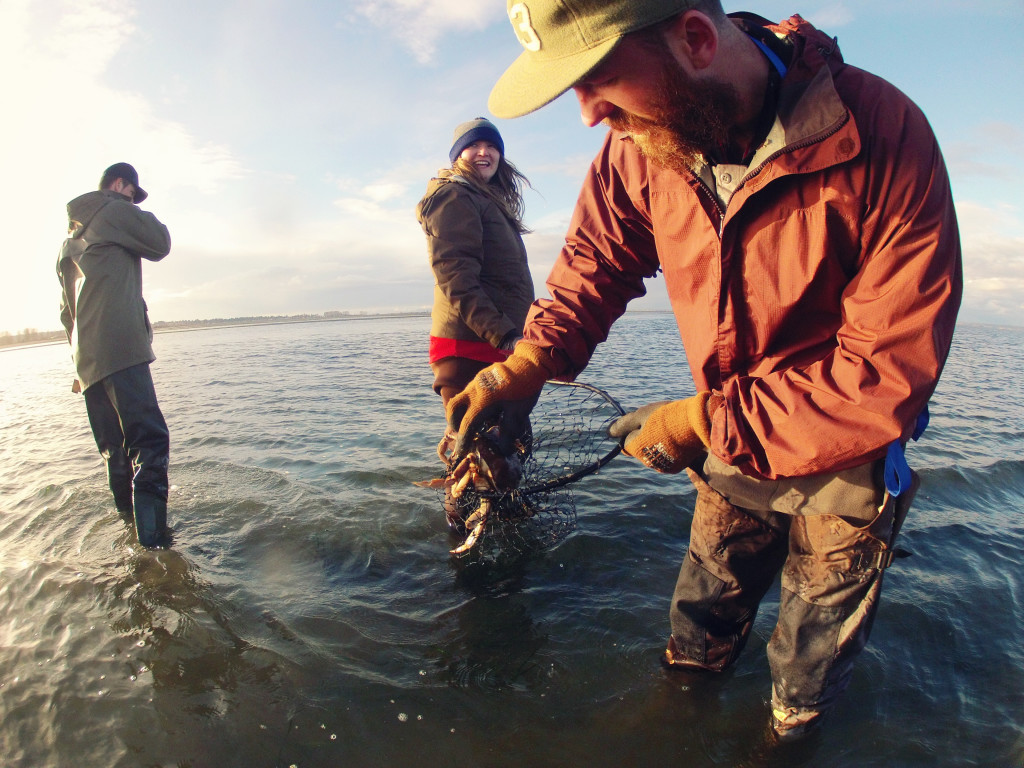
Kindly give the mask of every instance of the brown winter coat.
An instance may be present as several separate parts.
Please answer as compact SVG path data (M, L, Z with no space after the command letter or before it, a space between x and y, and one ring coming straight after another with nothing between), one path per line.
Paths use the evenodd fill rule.
M417 217L427 237L429 261L435 277L431 335L438 338L486 342L496 348L510 332L521 333L534 293L525 247L517 227L495 203L458 176L445 169L429 182L426 193L417 207Z

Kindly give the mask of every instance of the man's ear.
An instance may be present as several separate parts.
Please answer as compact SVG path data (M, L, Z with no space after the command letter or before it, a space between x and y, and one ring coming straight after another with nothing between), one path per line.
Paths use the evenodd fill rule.
M717 27L711 18L702 12L691 10L682 14L671 24L666 32L667 40L670 48L677 57L683 57L696 70L707 68L714 59L719 45L719 35Z

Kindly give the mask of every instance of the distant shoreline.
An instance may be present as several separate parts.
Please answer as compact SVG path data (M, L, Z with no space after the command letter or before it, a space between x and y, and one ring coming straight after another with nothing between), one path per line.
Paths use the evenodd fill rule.
M430 311L418 311L372 314L356 315L351 314L324 316L296 316L277 318L242 318L229 320L164 322L154 323L154 333L171 333L250 326L261 326L289 324L382 319L396 319L414 317L430 317Z
M414 317L430 317L430 310L411 310L402 312L355 314L344 312L329 312L319 315L264 316L190 321L159 321L153 324L154 334L171 333L251 326L384 319L398 319ZM65 331L37 331L30 329L27 333L15 334L0 331L0 352L67 343ZM626 313L632 315L673 315L670 309L633 309ZM991 323L963 322L957 325L982 326L1012 330L1021 330L1023 326Z

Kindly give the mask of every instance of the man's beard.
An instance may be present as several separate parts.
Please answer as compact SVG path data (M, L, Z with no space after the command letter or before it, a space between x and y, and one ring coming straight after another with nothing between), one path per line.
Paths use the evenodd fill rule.
M702 156L707 158L729 143L730 130L737 125L740 102L738 92L731 84L718 80L697 80L690 78L666 50L661 72L661 101L646 108L654 117L646 118L618 109L604 120L612 128L629 134L643 155L652 162L679 171L693 166Z

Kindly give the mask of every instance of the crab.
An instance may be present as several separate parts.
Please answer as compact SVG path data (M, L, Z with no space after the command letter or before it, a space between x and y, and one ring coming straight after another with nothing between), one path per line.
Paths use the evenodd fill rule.
M447 431L438 446L438 456L449 468L444 477L413 483L421 487L446 489L445 506L449 524L454 530L464 530L468 532L463 542L449 552L455 555L462 555L474 547L486 528L496 497L509 492L518 486L523 474L522 451L520 447L509 456L503 456L498 449L498 426L493 426L479 433L473 438L468 451L457 463L453 463L452 453L455 445L455 435ZM470 488L477 492L479 504L474 511L463 520L458 510L458 501Z

